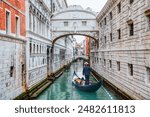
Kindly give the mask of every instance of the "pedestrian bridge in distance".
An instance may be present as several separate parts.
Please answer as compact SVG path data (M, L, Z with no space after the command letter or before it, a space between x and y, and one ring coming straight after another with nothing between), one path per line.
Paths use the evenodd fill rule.
M52 25L51 29L52 33L52 39L53 43L62 37L64 37L70 35L81 35L90 37L96 40L98 40L99 35L98 34L98 28L96 20L97 13L93 12L90 8L88 8L84 10L81 6L75 5L71 6L67 7L69 8L63 9L53 14L52 19Z
M80 56L75 56L75 59L81 58L82 59L88 59L88 56L82 55L78 55Z

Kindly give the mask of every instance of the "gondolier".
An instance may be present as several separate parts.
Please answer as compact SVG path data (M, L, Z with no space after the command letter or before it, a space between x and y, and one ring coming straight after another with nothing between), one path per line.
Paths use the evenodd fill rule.
M85 62L84 65L83 70L83 74L85 77L85 85L89 85L89 78L91 71L91 67L90 67L88 62Z
M96 83L92 82L91 83L90 85L84 85L84 81L85 82L82 78L82 74L81 76L79 75L74 71L73 76L72 84L78 89L82 91L89 92L94 92L98 90L102 85L102 81L101 80Z

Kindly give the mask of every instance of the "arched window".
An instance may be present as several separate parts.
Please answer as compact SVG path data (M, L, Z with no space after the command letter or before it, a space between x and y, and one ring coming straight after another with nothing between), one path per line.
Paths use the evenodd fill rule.
M44 60L44 56L43 59L43 66L45 64Z
M37 54L39 52L38 45L37 46Z
M32 43L30 41L30 54L32 54Z
M35 44L33 44L33 53L35 53Z
M41 52L41 44L40 46L40 54Z

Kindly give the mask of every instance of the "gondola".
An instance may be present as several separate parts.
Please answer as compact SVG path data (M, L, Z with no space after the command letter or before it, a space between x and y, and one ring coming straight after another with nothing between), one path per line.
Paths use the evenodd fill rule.
M101 87L102 83L100 80L98 83L91 83L88 85L84 85L84 81L83 78L79 77L76 72L74 72L73 77L72 84L76 87L74 88L78 89L82 91L89 92L95 92Z

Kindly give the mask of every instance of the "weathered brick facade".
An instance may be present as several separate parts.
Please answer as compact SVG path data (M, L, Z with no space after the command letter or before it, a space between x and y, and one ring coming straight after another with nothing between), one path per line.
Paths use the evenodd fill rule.
M0 30L5 31L6 31L6 11L9 11L11 16L10 15L11 19L11 33L15 33L15 25L16 25L15 21L15 17L18 16L20 20L20 34L21 36L25 36L25 31L26 33L25 26L26 28L25 24L26 26L25 21L25 0L18 0L20 1L12 0L4 0L0 2Z
M91 55L94 63L92 64L94 68L98 73L120 89L131 96L136 99L150 99L150 42L150 0L134 0L131 4L129 0L108 0L108 1L102 10L99 14L97 18L98 23L100 35L99 40L99 50L93 50Z

